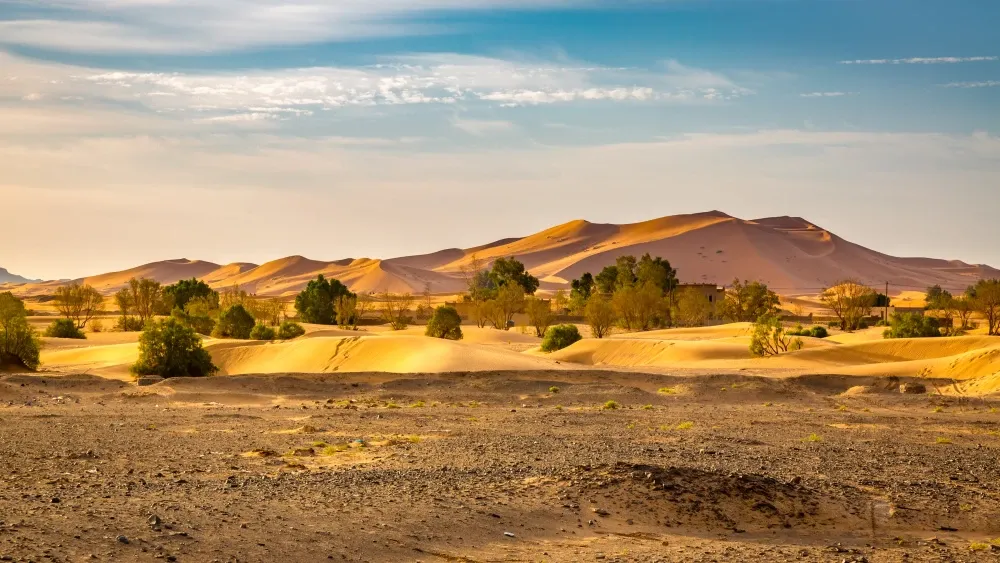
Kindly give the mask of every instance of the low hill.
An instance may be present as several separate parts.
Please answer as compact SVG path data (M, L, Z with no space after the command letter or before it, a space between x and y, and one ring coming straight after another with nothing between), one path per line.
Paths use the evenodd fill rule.
M29 283L38 280L30 280L24 277L10 273L6 268L0 268L0 284L20 284Z

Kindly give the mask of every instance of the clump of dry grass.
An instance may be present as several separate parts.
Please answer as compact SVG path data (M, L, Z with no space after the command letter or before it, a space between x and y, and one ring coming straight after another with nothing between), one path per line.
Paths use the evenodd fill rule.
M803 440L806 442L815 443L822 442L823 438L819 435L815 433L812 433Z
M613 400L609 400L601 406L601 410L615 410L620 408L620 404Z

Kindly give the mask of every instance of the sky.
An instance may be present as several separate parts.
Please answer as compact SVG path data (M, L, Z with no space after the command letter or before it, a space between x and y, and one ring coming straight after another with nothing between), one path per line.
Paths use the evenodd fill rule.
M522 236L574 219L621 223L716 209L746 219L782 215L801 216L859 244L898 256L928 256L1000 265L1000 32L1000 2L991 0L185 0L0 0L0 249L0 267L33 279L81 277L171 258L257 262L298 254L319 260L404 256Z

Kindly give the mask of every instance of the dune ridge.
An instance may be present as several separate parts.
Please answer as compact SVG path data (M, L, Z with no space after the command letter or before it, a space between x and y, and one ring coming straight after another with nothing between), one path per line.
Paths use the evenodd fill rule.
M849 277L880 286L887 281L899 292L922 289L935 283L957 292L985 277L1000 277L1000 270L984 265L973 265L954 260L892 257L850 242L803 218L786 216L743 220L717 210L703 213L669 216L632 224L616 225L574 220L525 237L504 239L468 249L451 248L427 254L385 259L366 258L317 261L297 255L260 264L238 263L223 266L194 260L169 260L82 279L107 294L115 291L133 277L149 277L168 284L183 278L197 277L217 288L237 286L262 296L291 297L319 274L339 279L355 292L385 291L419 293L428 288L433 294L459 293L464 287L461 272L477 259L488 265L497 258L512 256L523 262L532 274L542 279L542 290L565 289L570 281L588 270L594 274L624 254L665 256L678 271L681 282L727 284L735 278L761 280L785 296L813 295L837 281ZM13 285L13 291L25 296L46 294L65 281Z

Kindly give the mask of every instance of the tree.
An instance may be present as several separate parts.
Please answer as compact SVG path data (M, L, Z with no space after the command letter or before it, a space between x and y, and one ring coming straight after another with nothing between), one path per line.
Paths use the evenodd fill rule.
M204 349L200 338L193 329L173 318L150 323L145 328L139 342L139 359L131 368L132 373L138 375L155 375L166 378L191 376L198 377L213 375L219 370L212 362L210 354Z
M240 305L246 308L251 298L250 294L241 288L237 283L223 290L219 295L218 309L222 310L226 310L235 305Z
M421 302L416 309L416 318L419 320L429 320L434 312L433 301L431 291L431 286L430 282L425 282L423 291L421 294Z
M502 286L498 289L496 298L490 301L491 306L487 310L490 314L490 320L494 327L503 330L509 330L512 319L515 314L523 309L525 304L525 292L520 284L509 283Z
M953 298L951 305L954 316L958 317L960 325L958 329L963 331L970 328L970 320L972 315L975 311L975 306L974 299L964 295L959 297Z
M777 294L769 289L766 284L756 281L752 282L748 281L741 283L739 279L734 279L732 286L727 288L721 308L721 316L732 322L754 322L762 316L776 315L779 311L780 299Z
M543 337L549 326L554 322L555 318L549 302L535 297L530 297L525 300L525 310L529 320L529 324L535 328L536 336Z
M129 330L129 315L133 307L134 301L130 288L126 287L118 291L115 295L115 300L120 314L120 318L118 324L120 329L124 331Z
M351 295L340 295L336 301L336 317L341 328L350 328L357 325L356 317L357 313L358 297Z
M565 290L559 289L554 293L552 301L553 306L555 311L559 314L563 314L567 310L568 300Z
M242 303L245 309L253 316L255 320L273 327L279 325L284 315L285 309L285 303L278 298L257 298L249 295Z
M593 276L590 272L586 272L578 279L571 280L570 305L571 310L578 312L584 309L595 288L595 281Z
M654 258L647 252L637 262L635 276L638 284L652 284L659 288L668 299L668 304L672 307L674 303L674 293L679 284L676 271L668 261L658 256Z
M188 302L196 298L206 298L215 301L216 307L218 306L219 294L215 291L206 283L194 278L179 281L163 288L163 299L167 308L170 309L178 308L184 310Z
M883 334L884 338L888 339L909 338L939 337L942 335L937 320L933 318L913 313L893 313L890 322L890 328L886 329Z
M405 330L412 320L409 315L414 298L410 293L400 294L395 294L387 291L380 295L382 317L390 326L394 330Z
M105 299L93 286L74 283L69 285L57 288L54 295L57 310L65 318L74 322L77 329L83 329L95 314L99 313Z
M183 310L175 307L172 313L172 316L194 328L197 333L204 335L211 335L216 323L215 319L218 315L219 311L219 299L217 295L208 295L210 296L196 297L188 300Z
M2 292L0 296L0 365L18 365L27 369L36 370L40 363L40 352L41 344L39 338L27 320L27 311L22 301L9 292Z
M953 295L948 291L944 289L939 285L935 285L927 288L925 309L930 310L941 310L949 308ZM881 306L883 305L876 304L876 306Z
M631 331L644 331L649 329L654 319L664 304L659 288L652 284L637 285L633 284L627 286L619 287L612 296L612 302L621 325L625 329Z
M355 302L355 313L352 322L351 327L353 330L357 330L358 324L364 320L366 314L373 309L373 300L371 295L362 293L357 295Z
M256 323L252 315L241 305L236 304L230 307L221 313L212 335L217 338L229 338L245 340L250 338L250 334Z
M430 337L453 340L460 340L464 337L461 328L461 319L456 309L448 306L439 306L435 310L426 327L425 335Z
M780 320L775 315L766 315L759 318L754 324L754 331L751 337L750 351L753 356L760 357L775 356L790 350L798 350L802 348L804 342L799 338L793 338L785 332Z
M600 339L610 334L614 325L619 321L614 307L608 297L598 294L593 294L588 300L585 307L585 317L594 337Z
M676 305L674 307L673 319L678 324L682 326L702 326L706 324L711 314L712 305L703 293L694 288L689 287L682 290L678 293Z
M563 349L582 339L582 338L576 326L571 324L563 324L550 327L546 332L541 345L542 352L551 352Z
M354 296L338 279L327 279L320 273L317 279L310 281L305 289L295 298L295 308L302 320L309 323L329 325L336 324L336 316L334 308L334 304L340 296Z
M876 299L875 291L855 280L848 279L837 283L823 292L820 299L840 320L842 330L853 331L861 327L862 321L870 315Z
M133 278L128 281L132 302L132 310L139 319L139 322L144 325L156 315L162 312L164 308L163 295L161 284L154 280L146 278Z
M597 290L601 293L607 295L611 295L618 287L619 274L617 266L606 266L594 279L594 283Z
M513 258L504 258L500 257L494 262L491 270L489 276L493 283L498 289L504 286L512 283L520 286L524 293L528 295L533 295L539 287L539 280L527 272L523 263Z
M1000 279L991 279L989 280L980 280L973 288L970 292L974 297L973 302L977 311L986 319L989 335L1000 335Z
M73 320L68 319L59 319L50 324L44 333L44 337L70 339L84 339L86 338Z

